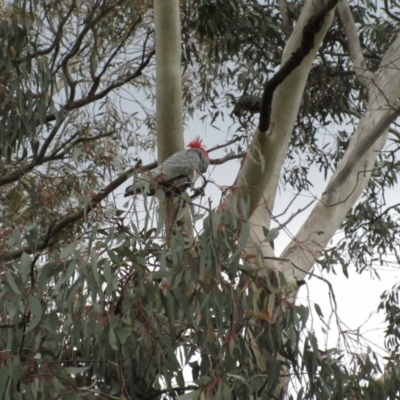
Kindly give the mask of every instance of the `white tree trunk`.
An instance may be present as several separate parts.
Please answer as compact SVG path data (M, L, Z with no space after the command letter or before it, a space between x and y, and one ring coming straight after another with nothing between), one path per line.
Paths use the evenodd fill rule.
M158 153L158 161L160 165L164 160L184 147L182 127L182 98L181 75L181 40L179 10L179 0L154 0L155 28L156 68L156 118Z
M397 100L400 96L400 33L388 50L380 65L379 69L373 74L369 87L369 106L352 137L346 152L323 194L306 221L293 240L282 253L281 257L290 260L298 269L282 261L280 269L290 275L294 274L299 278L303 278L310 270L319 256L342 223L347 213L360 196L369 181L376 159L386 140L388 127L399 114Z
M158 154L158 160L159 164L176 152L183 149L184 145L182 119L182 95L181 72L181 42L179 0L154 0L156 64L156 119ZM166 230L166 235L170 238L178 207L170 200L160 199L162 203L160 209ZM192 237L189 211L187 209L182 219L186 221L183 225L182 232L187 236Z
M248 253L257 254L252 247L252 242L263 248L263 255L268 258L275 255L269 244L263 241L264 237L263 227L270 227L270 216L273 209L282 167L298 113L306 82L316 53L332 21L334 11L333 9L325 19L323 27L316 36L314 46L311 52L277 89L274 94L271 116L271 135L261 132L257 129L249 151L250 156L247 156L238 178L238 187L250 185L249 194L257 202L250 220L251 228L251 240L247 249ZM326 2L318 0L309 0L305 4L292 34L285 47L282 59L282 66L294 52L299 48L302 39L304 27L310 19ZM277 268L277 261L257 260L258 267ZM260 161L261 157L265 164L264 169L260 172ZM260 143L264 143L261 148Z
M293 301L297 292L297 280L304 278L344 220L345 216L360 196L370 178L376 159L386 140L386 133L389 126L399 114L397 100L400 96L400 34L388 50L377 71L373 75L364 69L365 63L359 53L359 43L352 26L353 22L348 15L348 7L344 4L341 9L351 43L353 60L358 71L358 77L369 90L369 105L368 110L360 121L342 161L330 181L323 195L294 239L283 252L280 258L288 261L265 260L265 257L273 257L274 253L269 244L263 242L264 236L263 227L269 227L281 171L310 68L319 44L332 20L332 15L325 20L325 24L317 38L314 49L302 63L278 88L274 95L272 110L270 131L267 135L257 130L238 180L238 187L250 185L249 194L257 200L257 206L253 208L251 220L252 231L251 238L256 245L261 247L264 259L258 259L252 266L265 271L272 269L283 272ZM316 11L322 6L322 2L310 0L306 3L295 29L285 49L283 61L287 59L297 47L301 39L303 26ZM265 368L266 360L259 355L257 363L262 372ZM287 379L282 379L276 394L287 385ZM250 243L246 251L254 255L258 255ZM261 160L265 168L260 172Z
M349 144L347 151L323 194L306 221L292 241L283 252L280 257L289 261L280 261L277 267L285 276L287 282L295 282L294 278L301 279L309 272L334 234L340 227L347 213L361 195L369 180L377 157L386 141L388 127L399 114L397 100L400 96L400 33L382 60L378 70L373 75L369 87L369 103L368 110L361 120ZM281 379L281 387L285 387L288 379ZM293 300L298 291L293 291Z
M322 28L315 37L314 47L301 63L274 92L271 114L271 123L269 132L260 132L257 128L246 158L237 180L237 185L241 190L245 190L252 200L250 224L251 224L251 237L245 252L254 256L249 266L257 269L262 276L268 276L268 270L278 268L278 262L270 260L260 259L259 254L253 246L254 244L262 248L263 257L274 256L272 249L268 243L263 242L264 236L263 227L270 227L270 217L274 204L282 167L298 113L306 82L316 53L332 21L334 9L326 17ZM303 8L294 30L286 45L282 59L282 66L300 46L302 39L304 27L313 15L324 6L325 2L318 0L308 0ZM267 360L258 349L254 348L256 362L261 373L265 373ZM288 378L282 378L275 393L278 397L281 389L286 390ZM288 283L297 288L296 281ZM286 370L280 371L285 375ZM293 275L287 278L293 279Z
M256 208L265 208L265 204L270 210L273 206L281 169L299 109L304 90L313 60L321 42L327 30L331 24L334 12L332 10L325 19L323 27L315 37L314 47L301 63L275 91L272 106L270 130L266 132L255 131L252 141L237 180L237 187L246 192L251 198L251 209L253 213ZM312 16L326 3L320 0L308 0L304 6L293 32L285 47L281 62L282 66L300 46L304 28Z

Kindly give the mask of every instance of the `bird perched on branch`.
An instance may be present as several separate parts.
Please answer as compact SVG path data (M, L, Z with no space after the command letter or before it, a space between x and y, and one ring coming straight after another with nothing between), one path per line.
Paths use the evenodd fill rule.
M234 115L239 117L240 116L245 112L250 112L250 114L260 113L261 109L262 98L254 95L248 95L246 94L237 100L233 112Z
M179 151L167 159L160 166L144 175L148 177L147 180L143 175L131 185L126 188L124 197L134 195L147 190L147 195L154 195L158 187L164 189L166 196L170 196L176 194L180 194L193 184L199 174L206 172L210 162L208 153L202 143L201 137L197 137L188 144L188 149Z

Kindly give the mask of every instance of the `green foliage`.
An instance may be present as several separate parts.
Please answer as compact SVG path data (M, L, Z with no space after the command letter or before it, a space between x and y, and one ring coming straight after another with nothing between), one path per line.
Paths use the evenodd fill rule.
M185 246L183 237L177 232L170 243L161 243L157 232L139 234L136 226L131 224L129 233L118 232L112 227L98 231L93 227L90 247L82 248L73 243L54 253L44 264L37 268L34 279L30 274L35 262L26 254L20 261L9 265L2 291L2 315L7 315L10 328L1 330L0 345L5 351L2 359L4 370L9 372L8 393L28 393L32 396L63 395L71 391L82 397L86 392L101 392L113 395L123 393L130 398L154 398L159 392L173 396L184 392L185 380L183 366L191 367L194 385L217 395L224 390L239 398L245 398L258 391L269 394L276 386L279 376L278 354L284 355L287 361L297 363L299 334L308 317L307 310L289 303L274 281L264 280L242 263L240 257L242 247L236 241L232 223L224 224L219 215L212 212L205 220L197 245ZM268 379L259 376L251 339L255 338L261 349L268 354ZM285 328L290 339L283 341L282 333ZM167 388L161 390L160 375ZM246 237L247 226L243 224L242 233ZM99 255L101 248L109 250Z
M293 372L304 384L299 398L337 399L344 398L344 393L384 393L384 389L369 377L372 371L380 372L378 363L369 356L357 356L357 373L350 373L345 367L340 350L320 351L314 334L308 333L301 351L300 337L307 324L309 313L307 308L290 303L282 289L277 288L275 273L266 279L240 260L243 245L235 240L237 226L210 210L197 240L189 247L178 231L169 243L163 243L158 230L141 231L131 222L128 232L92 227L90 245L86 248L73 243L53 253L31 276L34 265L33 257L25 254L17 261L8 265L1 291L3 315L7 315L8 328L3 327L0 342L2 349L2 374L8 394L26 393L25 398L42 398L73 393L76 398L102 393L119 397L122 393L129 398L158 398L162 395L172 398L190 398L189 390L196 399L204 390L220 399L225 391L227 398L247 398L256 392L268 399L277 387L281 365L293 366ZM254 343L267 358L266 374L257 367ZM248 225L241 226L239 237L248 237ZM193 385L185 385L191 370ZM368 378L371 387L358 384Z

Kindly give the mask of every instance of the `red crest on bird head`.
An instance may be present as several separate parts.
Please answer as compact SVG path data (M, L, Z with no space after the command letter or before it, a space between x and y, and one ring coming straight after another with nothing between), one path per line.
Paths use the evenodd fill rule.
M190 141L187 147L192 148L199 148L204 149L203 143L202 142L202 138L201 140L200 136L196 136L192 141Z
M203 150L207 157L208 157L208 153L205 149L205 147L201 138L199 137L201 136L197 136L191 141L190 141L187 147L191 149L199 148L199 149Z

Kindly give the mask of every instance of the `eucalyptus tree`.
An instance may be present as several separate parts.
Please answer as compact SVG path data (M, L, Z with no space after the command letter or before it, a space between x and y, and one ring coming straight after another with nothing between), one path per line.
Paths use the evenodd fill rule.
M398 264L398 204L385 206L386 191L396 185L399 166L397 155L400 134L396 129L400 92L400 61L399 6L387 0L378 8L370 2L353 4L343 0L291 2L205 0L144 2L138 1L16 1L1 8L0 108L1 112L0 171L1 224L0 241L1 282L0 393L2 398L112 398L121 399L202 398L273 399L293 396L292 384L299 398L395 398L399 395L397 287L383 294L381 308L386 310L388 359L384 369L374 352L351 354L340 348L321 349L313 331L306 328L310 309L295 302L298 291L317 263L329 270L340 264L345 274L350 263L361 272L394 258ZM232 152L210 162L215 165L243 157L238 177L222 187L222 201L215 209L206 199L186 194L165 200L161 192L157 201L144 198L143 209L118 199L118 187L139 171L154 168L156 163L141 166L135 151L150 151L157 143L159 163L183 147L183 124L197 112L204 112L207 125L221 124L221 119L231 121L230 136L222 146ZM279 185L295 193L292 202L312 185L311 170L316 167L325 174L326 186L304 223L281 254L275 254L274 244L287 225L273 212ZM332 247L329 243L339 229L343 238ZM321 133L331 138L321 145Z

